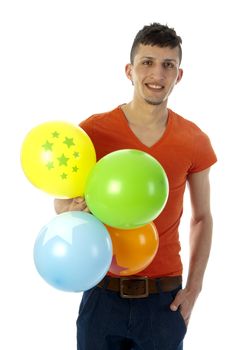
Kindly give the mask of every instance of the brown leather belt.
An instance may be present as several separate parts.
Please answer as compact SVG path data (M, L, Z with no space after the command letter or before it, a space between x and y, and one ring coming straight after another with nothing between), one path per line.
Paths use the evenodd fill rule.
M150 294L164 292L168 292L173 290L181 286L182 282L182 276L174 276L158 278L154 279L140 276L115 278L110 276L105 276L105 278L99 282L97 286L112 291L119 292L122 298L145 298Z

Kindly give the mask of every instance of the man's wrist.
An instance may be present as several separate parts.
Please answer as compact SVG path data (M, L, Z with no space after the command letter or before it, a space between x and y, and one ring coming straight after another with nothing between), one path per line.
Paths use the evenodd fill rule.
M186 290L191 293L197 295L199 295L202 289L202 282L192 281L187 281L187 283L185 287Z

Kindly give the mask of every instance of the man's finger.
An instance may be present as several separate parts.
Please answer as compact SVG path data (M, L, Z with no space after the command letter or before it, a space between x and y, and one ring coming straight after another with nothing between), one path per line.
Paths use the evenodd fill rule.
M180 306L182 302L182 298L181 294L178 293L175 298L171 305L170 304L170 309L173 311L177 311Z

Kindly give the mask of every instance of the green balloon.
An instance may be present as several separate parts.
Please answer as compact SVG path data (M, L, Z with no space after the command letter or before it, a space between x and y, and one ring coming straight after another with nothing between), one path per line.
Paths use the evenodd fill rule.
M110 153L98 161L92 170L87 181L85 192L85 198L87 205L92 213L101 221L110 226L122 229L130 229L142 226L154 220L162 211L166 203L168 196L168 180L165 171L159 162L147 153L137 150L129 149L125 149Z

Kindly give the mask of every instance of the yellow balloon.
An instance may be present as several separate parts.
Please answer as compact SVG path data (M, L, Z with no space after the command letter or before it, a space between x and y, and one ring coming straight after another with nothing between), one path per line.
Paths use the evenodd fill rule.
M38 188L46 192L59 198L72 198L84 195L86 180L90 171L96 162L96 153L92 141L83 129L68 122L56 121L52 121L43 123L34 128L28 133L23 142L21 150L21 164L24 172L29 181Z

